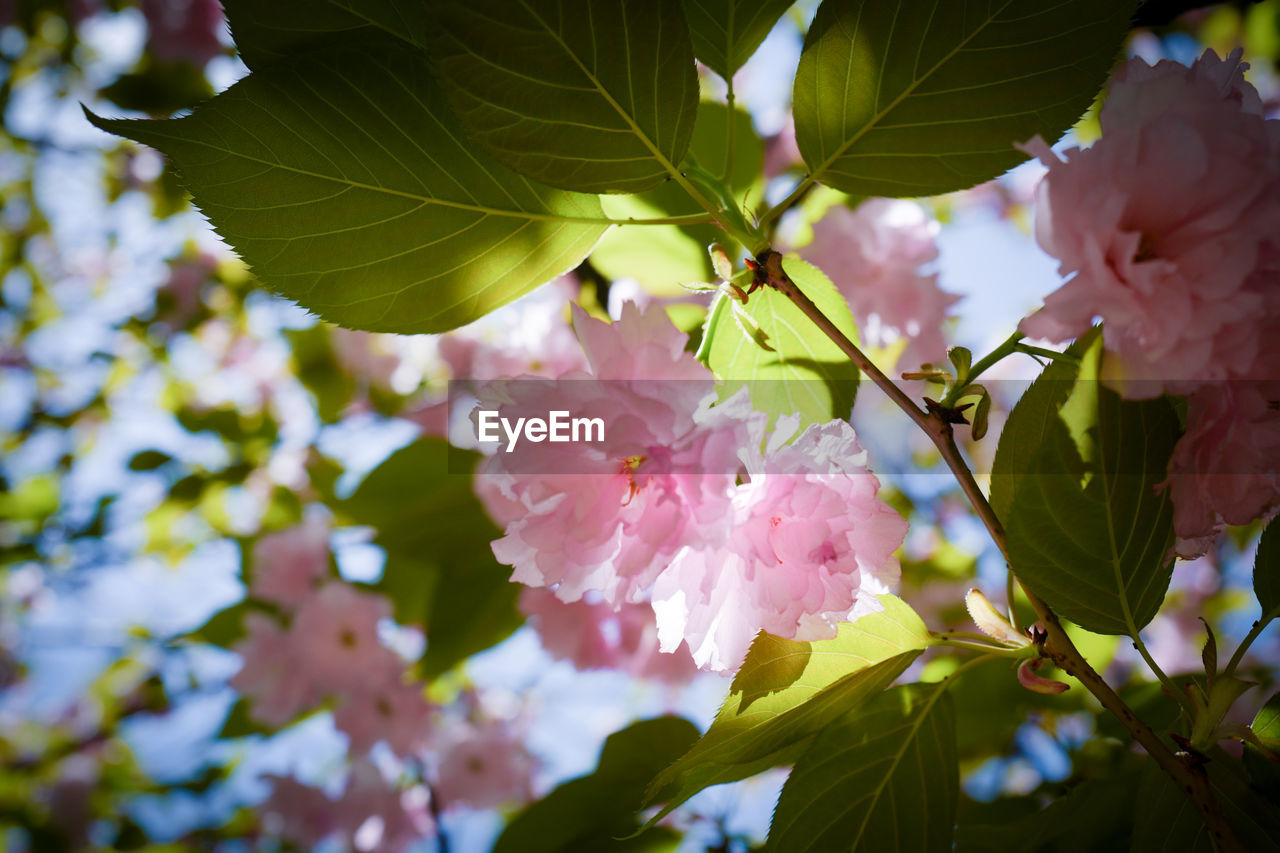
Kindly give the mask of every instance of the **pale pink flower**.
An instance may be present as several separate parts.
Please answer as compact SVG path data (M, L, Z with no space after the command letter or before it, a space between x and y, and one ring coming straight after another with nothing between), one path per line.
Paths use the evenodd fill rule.
M363 689L344 693L334 714L334 725L349 737L349 751L353 754L364 754L378 741L385 741L394 753L401 756L408 755L424 746L427 738L431 710L420 689L395 678L386 680Z
M557 377L567 372L586 368L585 358L569 324L569 301L577 293L577 281L572 275L565 275L539 288L518 300L466 326L442 336L438 342L438 353L449 367L454 380L489 380L522 376Z
M904 200L871 198L853 210L837 203L813 228L813 243L800 251L804 257L826 272L848 301L865 342L885 348L906 337L908 344L896 363L904 369L914 369L922 364L945 362L947 347L943 331L950 307L961 298L939 289L936 273L925 270L939 258L935 239L941 226L917 203Z
M1174 507L1174 528L1178 538L1175 548L1179 556L1190 558L1203 554L1225 525L1243 525L1257 518L1274 515L1280 505L1280 380L1268 382L1232 381L1205 385L1188 397L1187 431L1176 447L1168 473Z
M1104 321L1108 379L1156 380L1126 389L1128 394L1188 393L1204 382L1238 378L1262 379L1280 375L1280 238L1274 224L1280 220L1280 122L1264 120L1256 91L1244 79L1240 51L1223 60L1210 50L1190 68L1164 60L1152 68L1140 59L1131 60L1116 76L1101 116L1102 138L1087 150L1070 149L1060 161L1038 137L1026 146L1050 169L1038 191L1035 234L1042 248L1061 262L1060 272L1073 277L1046 298L1044 308L1022 323L1023 332L1058 342L1083 334L1099 315Z
M520 609L531 617L545 649L557 658L570 661L580 669L614 669L640 677L676 684L685 683L697 673L697 669L684 647L671 654L660 652L654 615L649 603L623 603L616 608L605 603L584 600L568 603L560 601L549 589L526 588L520 595Z
M398 348L399 338L395 335L365 332L335 326L330 329L334 357L344 370L375 388L385 390L393 390L393 377L402 364L402 358Z
M292 637L283 631L275 621L265 614L252 612L243 618L247 636L231 647L245 659L241 669L229 683L249 700L254 717L272 726L283 726L303 711L314 706L322 696L302 664L299 650Z
M788 113L784 124L780 131L766 140L763 171L766 178L773 178L783 174L794 167L803 166L803 159L796 140L794 118L792 114Z
M225 25L221 4L215 0L141 0L142 11L147 20L149 29L148 48L159 59L170 61L186 61L202 67L211 59L225 51L217 35Z
M333 582L325 585L301 604L292 625L290 640L297 650L299 661L310 681L324 691L342 694L351 691L360 691L379 686L399 677L400 664L394 653L381 644L378 634L378 622L391 616L390 603L382 596L357 591L346 583Z
M535 762L511 727L500 721L487 721L476 725L467 724L457 728L441 749L436 782L433 788L443 810L461 805L479 809L529 801L533 797L531 779Z
M875 595L895 590L901 570L894 554L907 533L907 522L877 496L880 481L866 468L866 456L849 424L841 421L811 426L790 445L783 444L796 422L782 419L763 458L754 459L748 468L751 478L736 489L726 539L712 548L685 547L653 584L653 601L662 648L669 651L685 641L699 666L716 670L732 669L741 662L753 637L761 630L791 639L816 640L834 637L837 624L882 609Z
M335 819L342 834L356 851L398 851L434 833L434 823L426 806L426 790L418 786L402 791L389 782L372 762L366 759L354 763L342 795L335 805Z
M334 802L319 789L303 784L291 777L268 775L264 779L272 783L272 791L267 800L258 807L265 819L267 830L271 835L285 838L309 850L339 829Z
M262 537L254 545L252 551L250 593L254 598L271 602L291 611L315 592L317 584L329 571L329 526L322 520L312 517L300 524Z
M610 603L637 599L678 548L718 528L738 466L737 455L760 418L752 419L745 394L714 408L714 378L685 348L687 337L675 329L659 307L643 313L629 304L618 323L603 323L577 310L574 323L592 372L567 374L558 381L526 381L482 387L478 393L485 409L498 409L504 417L543 416L551 409L570 411L576 417L598 417L606 424L603 442L521 443L488 457L479 469L477 491L495 519L506 526L505 535L492 546L499 560L514 567L512 579L530 586L550 586L563 601L575 601L588 590L599 590Z

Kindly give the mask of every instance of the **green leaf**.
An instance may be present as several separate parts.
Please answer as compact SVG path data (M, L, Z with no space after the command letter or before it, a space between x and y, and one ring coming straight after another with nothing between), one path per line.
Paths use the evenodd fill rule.
M664 717L637 722L607 738L596 770L592 774L566 782L516 816L496 842L493 853L560 853L564 851L627 853L673 849L679 838L665 828L653 829L622 841L617 839L638 829L635 816L647 781L690 746L699 735L691 722L677 717Z
M1018 577L1060 614L1094 633L1132 634L1149 622L1161 605L1172 571L1172 505L1167 491L1157 493L1180 430L1174 409L1166 399L1126 401L1099 381L1102 352L1101 338L1091 340L1068 396L1051 416L1040 393L1028 392L1029 408L1022 414L1020 401L1001 436L1001 446L1012 440L1014 450L998 455L993 474L1017 479L1017 489L1003 499L1010 560ZM1026 464L1022 470L1008 466Z
M175 162L197 205L268 286L323 317L348 327L409 333L444 331L477 318L577 265L607 227L597 198L542 188L481 155L463 137L429 74L424 54L389 39L374 39L273 65L244 79L185 118L167 121L93 120L99 127L160 149Z
M566 5L556 0L443 0L436 4L434 56L438 72L469 135L499 161L548 185L586 192L639 192L679 174L677 167L689 146L697 109L698 89L688 28L678 0L590 0Z
M819 9L806 38L795 80L793 99L797 142L812 179L855 195L927 196L966 188L995 177L1026 158L1012 146L1038 134L1052 143L1087 110L1120 52L1135 1L1071 0L1046 4L1040 0L988 0L982 3L953 0L826 0Z
M354 493L334 508L349 522L376 527L374 542L388 552L383 574L373 588L391 598L398 621L425 626L428 643L421 665L423 677L434 678L471 655L501 642L525 621L516 604L521 587L510 581L510 569L497 563L489 544L501 535L485 513L472 489L470 467L457 461L465 458L473 464L477 456L450 449L445 441L433 438L420 440L397 451L367 476ZM450 453L456 468L450 469Z
M944 686L914 683L892 689L823 730L797 762L780 795L769 834L768 849L782 853L836 850L871 851L951 851L959 784L955 739L955 719Z
M693 47L696 57L722 77L728 79L751 57L794 0L682 0L691 33Z
M771 288L763 288L750 295L746 311L767 336L773 352L763 349L736 325L725 296L721 296L712 307L703 345L709 367L723 380L722 397L727 397L746 384L754 407L771 415L798 414L802 416L801 429L808 425L848 417L856 392L859 372L847 356L788 299ZM790 256L783 261L784 270L800 288L851 340L857 341L857 329L848 303L823 272L801 259Z
M1020 484L1031 476L1035 457L1044 442L1057 418L1057 413L1071 392L1079 372L1079 365L1069 360L1053 360L1023 394L1011 412L1000 438L992 468L990 491L990 503L997 514L1006 524L1014 493ZM1095 327L1071 345L1066 351L1078 359L1101 336L1101 327Z
M1257 713L1251 725L1252 731L1265 746L1274 751L1280 751L1280 692L1272 696Z
M1145 771L1138 793L1132 844L1130 848L1133 853L1164 853L1168 851L1195 853L1211 853L1214 849L1212 838L1199 813L1181 787L1151 761ZM1211 759L1205 766L1210 788L1226 820L1235 832L1244 849L1254 853L1280 850L1280 813L1274 803L1268 803L1249 789L1244 772L1238 761L1220 750L1212 750Z
M651 293L663 295L686 295L683 284L711 281L714 275L709 263L707 245L719 241L732 251L732 245L724 231L711 223L687 226L662 225L614 228L607 232L591 254L591 264L609 278L635 278ZM763 163L763 143L755 133L750 114L737 108L733 115L735 145L730 165L726 143L730 114L726 105L704 100L699 106L689 157L714 175L726 175L740 205L745 206L753 195L758 200ZM608 196L602 199L606 214L617 219L667 217L699 213L701 209L678 184L668 182L634 196Z
M217 735L218 739L232 739L255 735L270 735L274 733L272 728L258 722L254 719L250 704L245 698L240 698L230 708L222 727Z
M1132 823L1138 774L1117 768L1108 777L1083 781L1042 809L1006 822L960 824L956 834L956 853L1076 853L1080 851L1128 851Z
M1255 558L1253 573L1253 582L1255 593L1262 607L1263 619L1280 617L1280 524L1273 520L1267 525L1260 539Z
M240 56L249 68L257 70L287 57L320 40L366 36L372 28L368 20L325 0L273 0L265 3L260 0L221 0Z
M155 450L145 450L134 455L129 461L127 466L129 470L142 472L155 470L172 461L173 457L166 453Z
M683 756L654 779L646 793L646 804L666 803L650 825L701 790L712 785L740 780L772 767L793 762L815 734L846 713L860 707L889 686L932 641L926 628L911 608L891 595L880 595L885 610L840 626L837 638L808 644L762 634L752 645L727 698L706 734Z

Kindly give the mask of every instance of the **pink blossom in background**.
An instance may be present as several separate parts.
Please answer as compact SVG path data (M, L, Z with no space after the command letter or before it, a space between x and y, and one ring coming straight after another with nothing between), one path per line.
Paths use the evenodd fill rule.
M317 584L328 574L330 549L328 524L319 519L311 518L301 524L261 537L254 545L250 562L252 566L250 592L253 597L276 604L290 611L314 594Z
M778 133L765 140L765 151L763 171L766 178L773 178L783 174L792 168L802 166L803 160L796 141L794 119L791 113L788 113L783 127Z
M865 342L884 348L905 337L908 344L896 363L901 370L912 370L925 363L945 363L947 346L943 330L950 309L961 297L939 289L936 273L923 270L939 258L935 239L941 226L919 205L912 201L872 198L852 210L843 205L835 204L813 228L813 243L799 250L805 258L826 272L848 301Z
M1036 239L1071 279L1045 299L1045 307L1020 326L1027 335L1060 342L1084 333L1098 315L1104 320L1110 378L1155 380L1173 393L1188 393L1204 382L1241 378L1263 379L1280 375L1280 232L1280 122L1264 120L1256 91L1244 80L1239 51L1222 61L1211 49L1190 68L1165 60L1152 67L1135 58L1116 74L1101 118L1102 138L1087 150L1070 149L1060 160L1038 138L1027 146L1050 169L1037 194Z
M531 779L535 764L533 757L527 752L520 734L503 721L492 720L476 724L462 724L450 728L446 737L438 745L439 763L436 769L436 781L433 787L442 809L464 806L477 809L491 808L507 804L523 804L533 798Z
M159 59L169 61L187 61L202 68L213 57L222 54L225 50L219 39L219 31L226 26L219 0L141 0L142 11L147 20L149 29L148 50Z
M681 684L690 680L699 671L685 649L680 647L673 655L660 652L654 615L649 603L624 603L615 608L605 603L584 600L568 603L560 601L551 590L527 587L521 593L519 604L521 611L530 616L545 649L556 658L570 661L580 669L613 669L636 676L672 684Z
M1168 481L1175 507L1174 520L1177 553L1186 559L1203 554L1225 525L1243 525L1256 518L1273 516L1280 507L1280 412L1275 401L1280 401L1280 380L1262 383L1238 381L1207 384L1188 397L1187 432L1180 440L1171 461Z
M393 376L401 366L402 358L398 350L399 336L353 330L333 326L330 330L333 350L335 358L345 371L378 389L393 390Z
M384 740L396 755L408 755L424 746L430 729L430 706L425 700L421 689L411 684L402 683L399 670L359 691L342 694L334 715L334 725L348 736L350 751L354 754L365 754L377 741Z
M663 650L669 651L686 642L697 665L719 671L738 667L756 633L761 630L792 639L815 640L835 637L837 624L882 609L875 595L896 590L901 568L893 554L906 537L907 521L877 497L880 482L866 467L865 453L847 422L837 421L810 427L790 445L783 444L795 426L779 425L765 454L747 467L751 478L736 489L726 538L713 548L686 547L654 583L653 600Z
M357 591L346 583L333 582L325 585L299 607L291 628L291 636L299 651L300 662L315 685L327 692L339 693L356 692L386 683L389 677L399 675L399 661L392 652L381 644L378 633L378 621L391 618L390 603L382 596Z
M438 343L439 355L449 367L453 380L490 380L520 376L557 377L570 371L586 369L586 359L569 323L570 300L576 295L578 287L575 276L565 275L470 324L440 337Z
M281 837L309 849L332 837L358 851L399 851L435 833L434 823L426 806L425 790L419 786L400 791L386 780L376 766L365 759L352 765L342 795L335 800L318 788L303 784L290 777L266 776L273 786L271 796L258 808L264 819L264 827L271 837Z
M275 620L263 613L251 612L245 616L244 621L247 636L233 646L233 650L244 657L244 666L230 681L230 685L241 693L251 704L254 717L272 726L283 726L303 711L312 707L320 701L321 693L302 664L300 651L290 635L283 630Z

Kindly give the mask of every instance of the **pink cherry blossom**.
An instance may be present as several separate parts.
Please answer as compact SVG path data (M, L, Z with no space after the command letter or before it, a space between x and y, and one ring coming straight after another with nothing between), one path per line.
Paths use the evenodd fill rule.
M325 585L315 594L302 603L293 622L290 639L297 649L299 661L312 683L324 691L344 694L382 685L399 675L399 660L378 639L378 622L391 616L390 603L382 596L357 591L346 583L334 582Z
M1172 491L1177 554L1187 559L1203 554L1225 525L1243 525L1256 518L1273 516L1280 507L1280 408L1280 381L1258 382L1233 381L1205 385L1188 397L1187 433L1180 439L1170 465L1169 485Z
M381 683L376 683L364 689L343 694L334 715L335 726L349 737L349 751L356 755L365 753L378 741L385 741L396 755L408 755L424 746L429 728L430 708L419 688L389 678Z
M560 601L549 589L526 588L520 595L520 610L531 616L545 649L557 658L568 660L581 669L614 669L637 676L674 684L687 683L698 671L684 647L671 654L660 652L654 615L649 603L621 604L616 608L605 603L582 600L570 603Z
M334 802L319 789L301 783L291 777L269 776L265 778L272 783L272 795L258 808L264 817L267 830L270 835L286 838L308 849L317 845L327 837L338 830Z
M433 788L443 810L461 805L479 809L529 801L532 797L531 777L534 769L534 759L526 750L520 737L510 726L500 721L493 720L477 724L464 724L454 728L441 746L436 782Z
M575 601L588 590L600 591L608 602L636 601L677 549L718 529L736 471L738 449L746 445L753 422L744 393L733 402L714 407L714 378L685 348L687 340L656 306L645 313L627 305L619 322L605 324L576 309L575 326L592 372L570 372L557 381L528 381L488 385L477 392L487 408L500 410L504 417L543 415L550 409L563 409L581 417L599 416L606 424L605 440L595 443L524 443L491 456L479 467L477 492L498 521L506 523L505 535L492 545L499 560L514 567L512 579L527 585L554 587L562 601Z
M393 376L401 366L402 358L398 350L399 338L393 335L358 331L335 326L331 330L331 340L335 358L346 371L374 388L389 390L393 388Z
M911 201L874 198L863 202L855 211L837 203L814 227L813 243L800 251L806 258L826 272L847 299L864 338L870 345L886 347L905 337L908 344L896 363L904 369L914 369L925 362L938 363L945 361L947 345L942 331L950 308L961 297L940 290L936 274L924 270L939 258L935 239L940 227L921 206Z
M244 620L247 636L232 647L244 657L244 665L229 683L249 700L254 717L272 726L284 726L301 712L314 706L322 696L302 665L299 650L292 637L281 629L277 622L264 613L248 613Z
M556 377L568 372L586 368L585 358L568 322L570 299L577 293L577 281L572 275L562 276L514 302L466 326L442 336L438 343L438 351L455 380L489 380L522 376Z
M896 589L900 571L894 552L902 543L908 528L905 520L877 497L880 482L866 467L865 453L848 423L835 421L810 427L790 445L783 444L794 424L780 424L764 456L749 465L750 480L736 488L728 538L713 548L685 547L653 584L653 603L663 650L670 650L685 641L698 665L720 671L738 666L758 630L803 641L834 637L837 624L881 609L875 595Z
M1036 237L1042 248L1061 262L1060 272L1073 277L1046 298L1044 308L1022 323L1024 333L1058 342L1083 334L1099 315L1104 321L1109 379L1157 380L1145 389L1189 393L1205 381L1280 376L1280 288L1275 287L1280 270L1280 124L1263 118L1256 91L1244 80L1239 51L1222 61L1210 50L1190 68L1164 60L1154 67L1134 58L1116 75L1101 118L1103 137L1087 150L1070 149L1061 161L1038 138L1026 147L1050 169L1037 194Z
M329 572L329 528L321 519L311 518L301 524L262 537L253 546L251 561L252 569L250 591L253 597L274 603L291 611L315 592L316 584Z
M212 58L224 52L218 33L225 25L220 3L215 0L141 0L142 11L149 25L148 48L158 59L173 61L187 61L202 67Z

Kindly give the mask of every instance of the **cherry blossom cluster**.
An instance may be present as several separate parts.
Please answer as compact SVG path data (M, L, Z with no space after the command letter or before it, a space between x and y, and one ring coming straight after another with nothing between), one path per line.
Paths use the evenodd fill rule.
M852 428L842 422L810 427L787 445L798 423L784 418L765 447L766 417L752 409L745 389L718 403L714 375L686 350L687 341L657 305L644 311L628 303L616 323L601 322L575 306L574 324L588 368L563 374L555 382L526 380L488 384L477 391L483 405L511 416L546 410L548 399L578 415L598 414L608 422L605 440L594 444L526 443L488 457L477 471L477 491L506 534L492 546L500 561L513 566L513 579L529 586L550 588L561 602L577 602L589 593L613 609L650 601L662 650L673 653L683 642L699 667L722 671L736 667L759 630L805 641L833 637L838 623L879 607L875 595L895 587L900 569L893 553L905 536L907 523L883 502Z
M1188 396L1187 430L1169 468L1179 555L1202 554L1224 524L1243 524L1280 508L1280 483L1275 460L1280 459L1280 384L1280 337L1280 121L1266 119L1257 91L1245 79L1240 50L1223 59L1210 49L1190 67L1165 60L1153 66L1134 58L1115 75L1101 116L1102 138L1086 150L1069 149L1061 160L1038 138L1026 146L1050 169L1037 196L1036 235L1041 246L1061 262L1060 271L1071 279L1046 298L1044 308L1022 323L1024 333L1060 342L1084 333L1097 316L1104 321L1107 378L1129 397L1164 392Z
M379 641L378 622L390 618L390 606L384 597L359 591L339 580L326 580L329 567L329 533L321 521L312 520L261 538L254 547L250 596L275 606L288 623L259 610L245 616L246 637L233 647L246 661L230 683L251 702L253 715L264 723L279 727L331 697L336 698L334 724L348 736L352 755L367 752L377 741L385 741L398 755L408 755L425 745L430 709L419 688L404 682L404 664L396 654Z
M896 363L909 371L927 363L940 364L946 361L947 346L943 330L950 309L961 297L940 290L937 274L928 270L938 259L936 240L941 225L914 201L873 197L861 203L855 211L842 204L833 205L823 218L813 226L813 243L801 250L805 257L821 269L841 271L836 283L850 305L864 341L873 346L889 348L902 342L903 348Z

